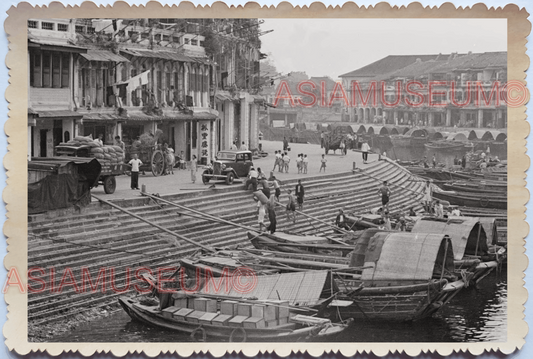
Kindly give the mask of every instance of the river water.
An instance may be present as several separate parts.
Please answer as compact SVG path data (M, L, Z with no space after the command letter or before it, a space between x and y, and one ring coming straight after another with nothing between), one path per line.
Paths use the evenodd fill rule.
M459 150L430 150L423 146L415 147L412 146L408 147L395 147L383 149L376 145L375 149L382 153L386 150L387 157L404 161L410 161L419 160L426 156L431 166L432 155L435 155L437 162L443 164L447 167L452 167L455 157L460 158L467 153L467 150L463 148ZM507 147L503 144L494 144L489 146L490 148L490 155L493 157L498 156L498 159L503 160L507 160ZM484 145L477 144L474 149L486 151L487 147Z
M431 318L411 323L374 322L358 321L351 329L331 340L342 342L453 342L506 341L507 329L507 271L501 273L493 272L474 288L467 288L458 293L455 298ZM184 342L191 341L190 336L153 327L134 321L124 312L120 311L109 316L85 323L66 333L50 339L54 342Z

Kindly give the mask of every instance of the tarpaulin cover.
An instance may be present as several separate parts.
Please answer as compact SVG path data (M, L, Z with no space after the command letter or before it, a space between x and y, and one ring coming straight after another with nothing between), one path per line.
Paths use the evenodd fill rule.
M50 210L68 207L72 205L85 206L89 204L91 200L89 185L86 181L78 181L78 176L71 174L56 174L45 177L38 182L28 185L28 214L41 213Z
M36 172L42 171L49 174L47 176L36 182L28 184L28 214L40 213L51 210L73 206L86 206L91 202L90 189L98 184L99 179L102 167L99 161L93 158L72 157L64 156L66 157L44 158L34 158L28 164L28 170ZM72 163L77 167L75 171L66 171Z

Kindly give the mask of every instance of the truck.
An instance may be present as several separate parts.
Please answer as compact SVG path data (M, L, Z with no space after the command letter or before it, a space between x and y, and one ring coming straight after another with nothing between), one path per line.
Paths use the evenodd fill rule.
M104 191L107 194L111 194L115 192L116 186L116 176L123 175L129 167L129 165L106 159L96 158L101 166L101 170L96 187L99 185L103 185ZM95 157L95 154L91 152L94 147L86 144L77 146L64 144L66 145L59 145L55 147L57 156L62 157L66 156L73 157L81 157L88 158ZM107 146L111 148L115 146Z

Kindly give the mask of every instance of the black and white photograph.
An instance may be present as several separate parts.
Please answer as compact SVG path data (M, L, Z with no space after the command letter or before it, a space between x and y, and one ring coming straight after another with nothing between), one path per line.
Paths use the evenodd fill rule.
M508 164L514 160L507 144L511 110L526 105L527 88L508 73L508 20L504 18L306 18L238 17L231 18L31 17L27 20L27 266L27 342L32 343L436 343L497 343L509 341L508 265ZM521 238L509 238L521 247Z

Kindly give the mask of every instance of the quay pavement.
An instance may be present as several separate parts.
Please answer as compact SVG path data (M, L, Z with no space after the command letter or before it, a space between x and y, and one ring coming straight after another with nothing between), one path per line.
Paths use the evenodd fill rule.
M190 170L180 170L174 167L174 174L156 177L150 172L139 176L139 188L145 184L147 193L157 193L164 195L206 190L212 183L223 188L229 187L223 182L211 182L207 185L202 184L201 175L204 169L202 166L198 166L198 171L196 177L196 183L192 184ZM321 156L325 151L316 144L289 143L291 149L288 153L291 159L288 173L281 173L276 170L274 174L280 181L296 179L301 179L305 185L305 177L315 177L324 173L319 173ZM354 161L359 168L363 168L368 165L363 164L362 156L360 152L349 150L346 155L341 155L338 149L334 155L332 150L326 155L327 163L326 174L346 172L352 170ZM91 193L103 199L109 200L138 198L141 191L130 189L130 177L126 175L116 176L116 191L112 194L105 194L102 186L92 189ZM274 151L283 149L282 141L262 141L263 151L267 152L269 156L254 160L254 168L260 168L268 176L274 165ZM309 161L308 174L297 174L296 159L299 153L307 154ZM378 160L378 155L369 153L368 162L372 163ZM243 186L242 182L236 181L232 186Z

